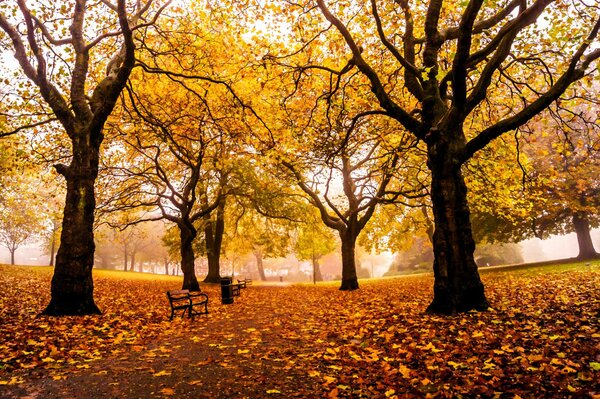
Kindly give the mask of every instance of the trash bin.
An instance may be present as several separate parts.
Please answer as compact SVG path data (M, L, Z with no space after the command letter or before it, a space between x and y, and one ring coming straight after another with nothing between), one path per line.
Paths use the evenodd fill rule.
M223 304L231 304L234 302L232 284L232 278L230 277L222 277L220 281L221 285L222 301Z

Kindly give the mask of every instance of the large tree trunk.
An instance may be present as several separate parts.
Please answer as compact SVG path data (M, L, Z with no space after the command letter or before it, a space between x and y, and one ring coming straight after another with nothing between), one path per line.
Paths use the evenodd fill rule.
M195 256L193 248L193 242L196 237L197 233L196 229L190 226L179 225L181 245L180 249L181 257L181 269L184 276L182 288L191 290L192 291L199 291L200 289L198 281L195 272Z
M313 271L313 278L315 282L318 281L323 281L322 273L320 269L319 258L315 256L312 257Z
M266 281L266 277L264 269L263 258L263 256L262 251L258 250L259 251L254 251L254 253L256 261L257 268L261 281Z
M576 258L580 260L596 259L600 257L600 256L596 251L594 247L590 232L590 227L589 222L585 213L578 212L573 215L572 220L575 232L576 232L579 248L579 254Z
M358 235L353 228L349 227L342 232L340 232L340 236L342 244L342 280L340 290L355 290L359 288L356 270L355 253L356 240Z
M435 224L435 231L433 235L434 265L434 298L427 310L433 313L449 314L468 311L473 309L484 310L489 306L484 293L484 287L480 279L473 254L475 247L470 221L470 214L467 201L467 189L459 165L452 160L451 152L446 148L442 149L430 147L428 165L431 171L431 195Z
M203 282L212 283L220 283L220 261L221 249L224 232L224 215L225 201L222 200L217 209L216 222L208 219L205 226L205 239L208 263L208 273Z
M93 287L92 272L95 247L93 229L94 221L95 199L94 186L98 172L99 148L102 135L98 133L94 135L89 132L82 132L73 143L73 158L71 163L68 167L61 165L56 166L57 171L63 175L67 182L67 189L61 236L61 242L56 258L56 264L51 285L51 301L42 314L49 315L74 315L101 314L93 299ZM99 140L94 140L90 138L98 136Z

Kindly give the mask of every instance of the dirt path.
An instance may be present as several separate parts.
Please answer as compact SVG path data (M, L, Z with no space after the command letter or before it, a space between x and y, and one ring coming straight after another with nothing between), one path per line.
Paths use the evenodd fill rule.
M182 328L177 335L164 336L144 347L134 346L125 356L111 357L88 363L87 368L65 367L60 379L47 370L21 370L15 373L15 377L25 380L22 384L0 387L1 397L6 399L19 398L161 398L165 397L202 398L310 397L310 393L315 391L314 381L308 378L302 361L312 350L306 342L299 346L296 340L282 336L272 329L269 320L253 318L221 320L200 319L180 322Z

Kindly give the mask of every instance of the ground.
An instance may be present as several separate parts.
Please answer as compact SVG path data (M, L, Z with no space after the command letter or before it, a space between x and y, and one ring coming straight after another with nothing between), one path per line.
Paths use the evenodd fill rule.
M137 274L95 271L96 302L105 314L101 316L55 318L37 316L47 303L51 269L0 266L0 398L290 398L350 397L355 398L485 397L512 398L600 397L600 262L485 273L481 274L493 310L446 317L423 313L432 296L432 276L414 276L361 282L359 291L340 292L335 285L251 285L231 305L221 305L219 286L202 286L210 296L209 315L169 321L166 290L179 288L180 279Z

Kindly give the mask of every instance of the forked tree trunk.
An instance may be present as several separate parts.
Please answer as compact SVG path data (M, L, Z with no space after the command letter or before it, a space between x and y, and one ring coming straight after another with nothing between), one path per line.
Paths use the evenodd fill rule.
M579 249L579 253L577 259L581 260L596 259L600 257L600 254L597 253L594 247L590 232L590 227L589 222L585 213L579 212L574 214L573 213L572 221L577 237Z
M263 256L261 251L255 251L254 253L256 261L257 268L261 281L266 281L266 277L264 269Z
M95 199L94 186L98 171L98 162L100 142L102 137L100 133L84 132L78 135L79 140L73 140L73 158L71 163L68 167L61 165L56 166L57 171L65 177L67 184L67 190L61 236L61 243L56 258L56 263L51 285L51 301L42 314L49 315L72 315L101 314L93 299L93 287L92 272L95 247L93 229L94 221ZM99 140L91 139L96 136Z
M198 281L195 272L195 256L193 248L193 242L198 232L192 227L183 225L179 225L181 246L180 248L181 260L181 268L184 277L182 287L184 289L188 289L192 291L199 291L200 289Z
M435 231L433 235L434 265L433 264L435 278L434 289L434 298L426 311L434 313L450 314L472 310L485 310L489 306L484 293L484 287L480 279L473 254L475 247L470 221L470 214L467 201L467 189L459 166L453 163L452 158L447 150L434 150L430 149L429 165L431 172L431 195L435 224Z
M340 290L355 290L359 288L356 270L355 251L357 235L352 228L348 228L341 232L340 231L340 236L342 244L342 280Z

